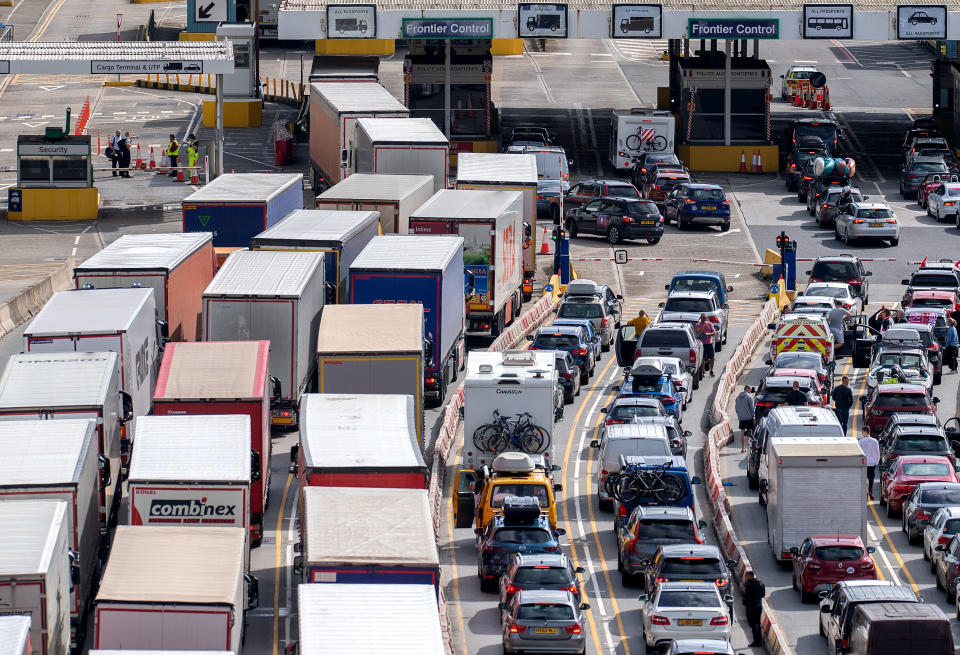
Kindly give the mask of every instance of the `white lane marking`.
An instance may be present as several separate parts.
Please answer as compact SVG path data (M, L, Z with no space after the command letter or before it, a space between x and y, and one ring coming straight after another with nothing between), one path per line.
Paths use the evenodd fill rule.
M589 547L585 542L583 548L585 559L590 575L591 584L593 587L594 591L593 595L599 608L600 616L605 617L606 615L606 609L601 596L599 586L597 582L597 577L595 569L593 565L593 559L590 554Z
M76 238L75 236L75 245L78 245L79 243L80 237L79 234Z
M733 279L738 279L741 275L740 273L736 273L733 277L735 278Z
M730 229L726 232L720 232L715 234L714 236L719 237L725 236L733 233L737 233L741 231L739 228L734 228Z
M612 57L613 55L609 53L590 53L590 56L603 57Z
M77 246L73 247L71 254L71 257L76 256L77 250Z
M638 276L643 276L645 275L645 271L644 271L640 270L642 271L637 271L636 274Z
M876 552L880 557L882 559L889 576L895 584L902 585L899 578L890 562L881 545L883 541L876 533L870 524L867 524L868 536L872 541L877 541Z

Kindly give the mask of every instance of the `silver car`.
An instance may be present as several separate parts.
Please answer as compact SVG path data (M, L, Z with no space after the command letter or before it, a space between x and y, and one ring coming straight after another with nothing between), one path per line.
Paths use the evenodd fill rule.
M650 596L641 595L640 599L643 604L642 615L642 627L648 649L662 647L674 639L693 638L730 639L733 596L722 596L715 582L681 582L665 581L660 583Z
M589 609L589 605L577 602L571 592L555 590L519 590L508 603L500 603L502 626L502 641L504 653L527 652L571 653L582 655L586 652L586 619L584 612Z
M802 296L827 297L841 301L843 307L855 315L863 314L863 300L855 294L849 285L843 282L816 282L808 284Z
M674 322L670 321L653 323L642 332L636 346L636 357L654 356L679 358L685 369L693 376L694 388L699 387L699 381L704 378L703 363L703 345L697 338L692 324L684 322Z
M579 279L570 283L556 312L558 318L575 319L590 319L595 330L600 334L602 351L609 350L620 324L622 309L622 296L614 294L608 286L599 284L587 279Z
M940 545L947 545L954 534L960 533L960 506L945 506L938 509L925 527L923 533L923 558L931 562L931 572L935 572L935 561L936 547Z
M666 374L668 374L677 382L683 395L683 404L685 410L693 394L693 377L691 373L687 371L679 358L673 357L639 357L634 360L634 367L638 366L647 365L657 367Z
M715 291L676 291L669 294L667 300L659 305L662 309L656 322L664 322L668 321L696 323L702 315L706 315L708 320L714 324L717 334L714 340L715 349L718 353L727 341L728 327L728 310L720 304Z
M960 182L942 182L936 187L928 192L926 212L928 216L933 216L939 222L943 220L953 219L953 223L957 221L958 213L958 209L960 209Z
M736 654L730 642L722 639L678 639L671 642L663 655L736 655Z
M848 244L858 239L867 239L888 240L891 246L898 246L900 235L900 226L893 210L883 203L865 202L849 203L839 211L835 221L835 238Z

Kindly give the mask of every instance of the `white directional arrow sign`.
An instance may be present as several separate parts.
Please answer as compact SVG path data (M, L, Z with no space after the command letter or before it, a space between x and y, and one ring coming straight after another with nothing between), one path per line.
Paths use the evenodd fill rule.
M228 0L195 0L195 8L194 17L196 22L223 22L227 20L227 4Z
M58 89L64 88L65 85L41 85L38 87L48 92Z

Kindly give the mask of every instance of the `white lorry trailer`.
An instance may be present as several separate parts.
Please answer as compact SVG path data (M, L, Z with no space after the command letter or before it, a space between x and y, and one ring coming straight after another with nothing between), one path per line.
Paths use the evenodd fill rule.
M497 352L474 350L469 352L464 383L464 440L462 468L477 470L484 466L491 466L498 453L485 448L475 442L473 436L481 426L492 423L496 413L509 420L514 420L518 414L529 413L531 422L547 431L548 436L543 447L537 454L542 454L548 466L557 463L555 446L552 439L558 409L557 378L554 353L550 351L533 351L525 350ZM511 444L506 450L517 450Z
M187 650L225 650L235 655L241 652L246 610L258 605L258 581L245 572L245 530L227 527L199 527L119 526L96 598L93 647L98 649Z
M380 226L383 234L408 234L408 218L411 213L429 199L433 193L433 177L428 175L388 175L356 173L326 190L316 198L317 209L340 210L375 211L380 212Z
M270 340L269 374L279 380L280 392L272 405L272 424L285 427L297 426L297 407L301 394L306 391L314 371L318 327L325 296L324 277L324 253L311 252L271 251L237 251L231 254L203 294L203 337L205 341Z
M0 422L0 441L3 445L4 455L0 460L0 501L43 500L61 500L67 503L68 546L76 555L76 563L79 576L72 585L70 603L71 648L82 646L86 629L86 615L93 597L92 591L99 576L100 567L108 541L106 525L101 525L98 510L99 488L110 484L110 471L104 467L102 474L98 454L96 421L92 419L72 419L55 421L32 420Z
M37 655L66 655L70 650L70 592L71 578L75 573L69 545L69 533L68 504L61 500L25 500L14 502L0 502L0 607L5 614L30 616L30 638Z
M362 118L357 121L351 167L355 173L394 174L420 174L433 176L433 192L446 188L449 174L449 141L430 118Z
M638 108L627 110L614 110L611 120L608 160L619 170L627 170L633 167L633 158L645 152L649 152L665 154L674 152L675 136L675 119L671 111Z
M791 560L791 548L799 546L808 536L822 534L839 534L858 535L867 541L866 522L867 493L866 484L866 459L857 441L847 437L780 437L768 439L767 471L761 471L760 487L767 500L768 541L776 558L781 561ZM830 500L829 511L820 503L810 502L810 489L816 489L818 496Z
M0 655L34 655L35 651L30 638L31 621L29 616L17 615L0 616Z

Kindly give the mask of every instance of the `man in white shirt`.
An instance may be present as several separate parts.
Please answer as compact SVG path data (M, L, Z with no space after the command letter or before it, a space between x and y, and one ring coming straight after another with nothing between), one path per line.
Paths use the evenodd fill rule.
M879 443L876 438L871 435L869 427L863 426L862 430L863 435L858 441L866 459L867 473L868 498L874 501L874 496L872 490L874 482L876 466L877 466L880 458L880 452Z

